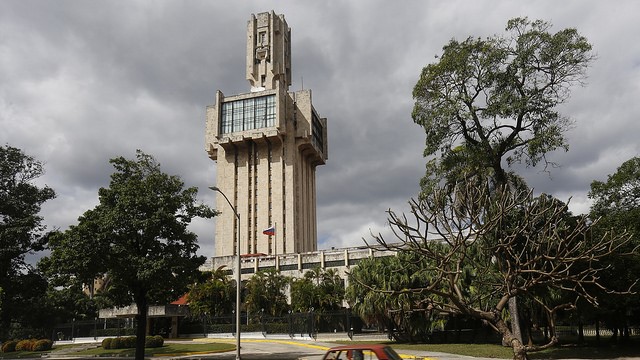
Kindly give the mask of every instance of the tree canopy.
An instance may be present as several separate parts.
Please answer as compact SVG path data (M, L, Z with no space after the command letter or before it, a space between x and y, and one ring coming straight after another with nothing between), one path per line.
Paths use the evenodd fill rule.
M302 312L308 311L313 308L317 312L328 312L337 310L341 308L345 292L342 280L335 269L322 269L318 267L305 272L304 277L291 280L291 306L293 311Z
M640 277L640 255L638 251L640 244L640 157L635 157L626 161L612 174L608 176L606 181L592 181L589 196L593 201L590 213L591 218L599 220L593 232L600 234L609 232L622 233L629 233L631 240L627 245L626 251L634 253L634 257L617 257L609 259L608 263L609 267L602 276L605 281L613 286L619 287L627 283L637 281ZM640 311L640 296L637 292L632 296L627 296L622 299L618 297L613 298L605 297L605 302L599 310L603 319L606 319L607 325L617 334L618 329L628 334L629 315L635 315L636 322L639 318Z
M188 296L189 309L191 316L198 317L206 315L211 316L222 316L231 313L235 300L235 287L226 271L222 267L205 274L206 280L202 282L198 282L190 285Z
M274 269L268 269L256 272L246 283L246 297L245 301L246 311L251 314L258 315L264 313L271 316L282 316L288 310L287 297L285 292L289 279Z
M78 225L70 228L51 245L51 262L56 264L59 273L84 280L107 274L114 285L110 292L115 305L128 305L134 302L138 307L136 359L142 359L144 355L144 339L146 324L147 309L150 304L163 304L177 299L186 292L187 286L198 273L198 268L204 261L204 257L196 255L198 247L196 234L188 230L188 225L194 217L210 218L217 213L205 205L196 203L197 187L184 188L184 182L177 176L171 176L162 172L159 163L150 155L137 151L135 161L120 157L109 160L115 169L108 187L99 189L99 204L81 216Z
M463 41L450 40L436 62L425 66L413 91L415 103L412 115L414 121L426 130L426 144L424 155L433 158L428 161L426 175L423 179L423 187L429 189L443 179L453 182L458 178L481 174L491 177L499 186L509 182L509 174L505 167L520 162L533 166L541 162L546 165L553 164L545 157L548 152L558 149L569 149L564 134L571 124L570 120L559 113L556 107L568 99L571 86L582 83L587 68L594 57L587 39L571 28L554 33L549 32L550 24L540 20L531 21L526 18L514 18L507 23L507 36L495 36L484 39L470 37Z
M25 288L32 283L25 278L33 270L25 261L25 256L30 253L43 250L47 244L48 234L45 227L42 223L43 219L39 214L42 205L55 197L55 191L47 186L40 187L34 182L44 174L43 164L19 149L8 145L0 146L0 306L0 339L5 337L10 326L10 322L25 313L24 309L27 304L22 303L24 293L29 293L30 289Z
M355 314L359 316L368 323L376 324L381 328L388 328L392 337L399 341L422 342L427 342L432 331L437 326L443 324L424 300L424 296L418 292L402 291L406 289L419 288L428 281L431 274L425 261L429 261L416 253L400 252L396 256L374 257L361 260L358 264L349 274L349 285L346 290L346 299Z

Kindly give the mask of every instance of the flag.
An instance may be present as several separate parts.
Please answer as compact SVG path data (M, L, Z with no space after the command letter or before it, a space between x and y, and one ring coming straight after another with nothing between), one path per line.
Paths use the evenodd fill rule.
M263 234L268 235L270 236L275 235L275 228L276 227L272 226L268 228L264 230L263 229Z

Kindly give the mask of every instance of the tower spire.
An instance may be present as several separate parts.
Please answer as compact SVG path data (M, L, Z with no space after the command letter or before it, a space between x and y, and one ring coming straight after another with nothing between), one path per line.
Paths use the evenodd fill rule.
M277 15L273 11L260 13L256 15L252 14L247 26L247 70L246 75L251 87L252 92L275 89L279 85L287 91L291 83L291 31L287 24L283 15Z

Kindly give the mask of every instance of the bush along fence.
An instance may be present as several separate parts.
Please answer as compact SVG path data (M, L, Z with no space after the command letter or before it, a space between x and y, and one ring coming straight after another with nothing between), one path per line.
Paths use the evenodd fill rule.
M0 349L3 353L7 353L19 351L33 351L31 352L47 351L52 349L53 342L48 339L26 339L22 340L13 340L5 341L2 345Z
M102 348L106 350L115 349L136 348L136 336L129 336L125 337L107 338L103 339L101 343ZM155 336L147 336L145 339L145 348L153 348L162 347L164 344L164 340L162 336L157 335Z

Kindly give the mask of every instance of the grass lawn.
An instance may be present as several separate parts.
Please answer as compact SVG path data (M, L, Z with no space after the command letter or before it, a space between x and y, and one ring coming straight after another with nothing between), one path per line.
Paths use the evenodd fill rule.
M26 351L12 352L6 353L0 352L0 359L8 359L31 358L38 358L43 355L48 354L52 351L57 349L70 348L76 345L68 344L70 345L58 345L53 347L53 350L43 351L38 352Z
M17 352L12 352L6 353L0 352L0 359L9 359L30 358L39 358L42 356L41 355L50 353L50 351L30 352L32 351L21 351Z
M175 356L193 354L231 351L235 349L235 344L219 343L200 343L186 342L184 343L165 343L164 347L154 348L145 348L145 356ZM127 357L135 355L135 349L120 349L106 350L101 347L96 348L73 353L73 355L81 355L116 356L123 356Z
M183 343L165 343L164 347L154 348L145 348L145 356L176 356L192 354L231 351L235 349L235 344L219 343L195 343L186 341ZM107 357L116 356L133 357L135 354L135 349L122 349L106 350L99 346L98 348L68 353L68 355L72 355L103 356ZM21 352L0 353L0 358L5 359L38 358L45 354L50 353L50 351L36 352L19 351ZM54 347L53 351L64 348L71 348L78 345L64 345Z

